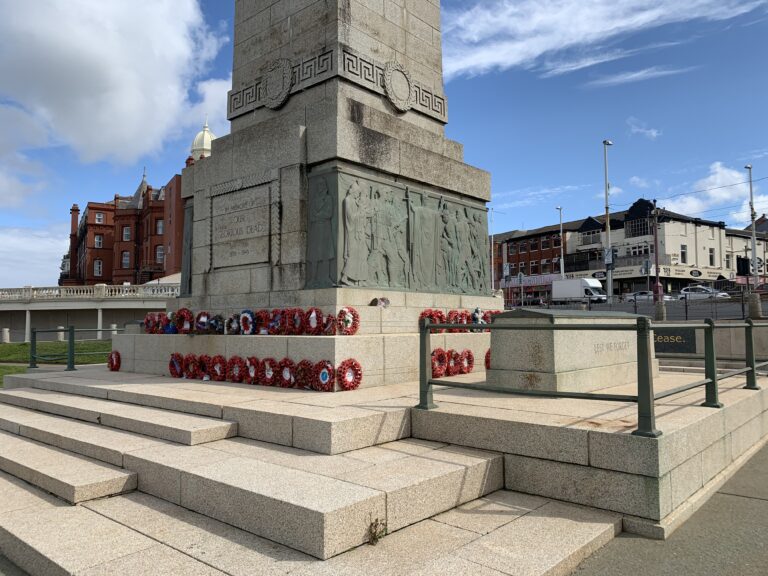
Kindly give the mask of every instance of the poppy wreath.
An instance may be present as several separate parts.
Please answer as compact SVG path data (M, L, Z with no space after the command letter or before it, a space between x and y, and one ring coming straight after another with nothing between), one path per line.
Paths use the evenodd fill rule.
M311 386L314 364L308 360L302 360L296 365L295 376L297 388L308 388Z
M219 334L223 335L225 330L225 321L222 315L215 315L210 319L209 324L209 334Z
M441 348L437 348L432 351L431 357L432 373L432 378L437 379L445 376L446 372L448 359L446 351Z
M460 370L461 356L457 351L453 350L449 350L445 353L447 354L447 361L446 376L454 376L459 374Z
M249 357L246 361L246 370L245 377L244 381L248 384L253 385L258 384L259 380L259 374L261 367L261 363L258 358L254 357Z
M360 323L360 316L354 307L343 307L338 311L337 319L338 333L347 336L355 335L358 331Z
M446 321L446 316L443 311L438 309L433 309L431 316L431 322L435 324L445 324L447 320ZM435 330L435 333L443 333L447 330L443 329Z
M268 332L271 335L283 335L286 331L286 311L282 309L274 309L271 314L271 317L269 325Z
M489 370L491 366L491 351L489 347L485 355L485 366L486 370Z
M192 312L187 308L181 308L173 315L174 322L179 334L189 334L192 330L194 322L194 318Z
M208 333L210 329L211 320L211 316L208 312L202 311L197 314L195 321L195 330L197 334L204 334Z
M226 375L227 381L234 383L242 383L246 376L246 363L240 356L232 356L227 363L227 373Z
M157 313L157 322L154 334L164 334L166 330L167 326L169 326L170 322L168 315L163 312Z
M145 315L144 324L144 329L146 334L154 334L157 326L157 316L154 312L150 312Z
M229 335L236 335L240 334L240 315L236 313L229 317L226 323L226 333Z
M283 388L293 388L296 383L296 367L294 362L286 357L278 363L277 384Z
M322 311L319 308L313 307L306 310L304 321L305 333L309 335L322 335L324 327Z
M337 382L342 390L347 391L356 390L360 386L362 379L362 368L358 361L354 359L347 359L341 363L336 372Z
M287 309L286 314L287 319L286 326L286 334L293 335L301 335L305 334L305 314L303 310L299 308Z
M472 314L469 310L464 310L460 312L460 323L466 325L471 325L473 322L472 318ZM465 328L460 331L466 333L471 331L467 328Z
M472 372L474 368L474 355L472 351L466 348L460 355L460 359L459 372L462 374L468 374Z
M121 366L121 357L118 351L113 350L108 357L108 369L113 372L119 371Z
M211 378L211 366L212 360L210 356L206 354L198 356L198 359L200 379L208 382Z
M460 312L457 310L450 310L447 316L447 322L450 324L460 324ZM453 333L457 333L461 331L459 328L452 328L447 331Z
M227 374L227 366L228 368L227 360L221 355L216 355L211 359L210 368L210 374L213 381L221 382L226 380Z
M279 370L279 363L273 358L265 358L261 364L259 374L259 384L266 386L274 386L276 382L276 378Z
M324 319L324 324L322 334L328 336L332 336L336 335L337 331L337 326L336 317L332 314L327 314Z
M170 358L168 367L170 375L174 378L181 378L183 375L183 365L184 361L183 356L179 353L173 353Z
M243 310L239 316L239 321L240 333L244 335L253 335L255 332L255 320L253 311L249 310Z
M326 360L322 360L315 364L313 369L311 382L310 385L313 390L324 392L332 392L334 388L335 382L336 372L332 363Z
M187 354L183 359L183 374L186 379L200 379L200 365L199 360L197 356L193 354Z
M269 326L271 318L269 311L265 310L260 310L255 313L254 318L254 334L263 335L267 335L269 332Z
M178 334L178 331L173 321L172 320L172 315L168 316L168 321L164 327L163 329L163 333L166 334L170 335L174 334Z
M419 317L419 321L423 320L424 319L429 319L431 323L434 323L433 319L433 315L435 311L435 310L431 309L427 308L429 309L425 309L420 313Z

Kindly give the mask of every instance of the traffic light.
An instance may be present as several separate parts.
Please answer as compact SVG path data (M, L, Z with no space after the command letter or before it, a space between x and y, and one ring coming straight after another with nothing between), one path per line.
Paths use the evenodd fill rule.
M742 257L738 256L736 262L737 276L751 276L750 268L751 270L750 262L750 258Z

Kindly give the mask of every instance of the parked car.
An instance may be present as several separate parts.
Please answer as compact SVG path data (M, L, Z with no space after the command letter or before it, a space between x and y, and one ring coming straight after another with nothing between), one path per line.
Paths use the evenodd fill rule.
M715 299L727 299L731 297L725 292L719 291L709 287L701 285L695 285L683 288L680 293L679 298L681 300Z
M654 302L654 295L652 291L643 290L634 293L626 294L623 299L627 302ZM664 293L663 298L664 301L674 301L674 298L670 295Z

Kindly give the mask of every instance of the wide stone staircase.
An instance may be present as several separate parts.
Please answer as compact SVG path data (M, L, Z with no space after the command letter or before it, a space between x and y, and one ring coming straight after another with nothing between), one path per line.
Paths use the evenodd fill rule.
M303 404L301 394L290 397L298 402L284 402L268 397L254 402L245 386L205 383L173 387L174 381L155 378L156 383L133 386L116 380L97 383L60 374L7 377L0 399L0 550L32 574L100 573L94 567L120 574L126 558L142 550L148 553L134 559L155 573L162 564L185 566L194 560L188 542L171 545L133 526L119 514L154 514L153 523L174 522L177 530L191 535L196 531L179 518L194 517L194 523L209 522L231 547L244 538L259 541L249 549L292 549L299 557L331 558L377 538L386 531L390 534L504 489L503 457L499 453L410 438L410 398L371 401L355 406L338 405L341 395L311 395L313 404ZM586 540L591 544L614 536L617 519L612 518ZM235 573L205 559L201 565L173 573ZM264 552L263 573L286 573L290 570L268 571L274 556ZM274 390L274 398L284 398L284 391ZM104 509L117 509L113 519ZM118 496L137 491L137 496Z

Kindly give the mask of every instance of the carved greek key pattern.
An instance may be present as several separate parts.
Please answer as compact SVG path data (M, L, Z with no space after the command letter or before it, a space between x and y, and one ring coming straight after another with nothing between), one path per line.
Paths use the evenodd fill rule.
M327 79L332 75L334 68L334 50L308 57L292 67L293 83L290 93L295 93ZM238 90L231 90L228 94L228 119L230 120L265 106L267 102L264 77L258 77L248 85Z
M385 81L385 65L376 62L367 57L362 55L347 47L343 47L341 57L340 72L342 76L370 90L386 96ZM447 121L446 101L444 97L423 86L417 82L413 82L416 96L413 106L413 110L437 119L443 122Z

